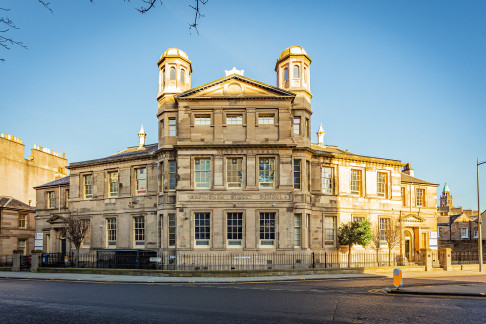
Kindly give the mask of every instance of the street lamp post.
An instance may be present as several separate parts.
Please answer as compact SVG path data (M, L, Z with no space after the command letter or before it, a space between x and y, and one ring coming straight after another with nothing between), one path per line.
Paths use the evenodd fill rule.
M483 272L483 264L482 243L482 221L481 216L480 201L479 180L479 166L486 163L486 161L481 162L480 163L478 157L477 160L477 184L478 214L478 244L479 264L479 272Z

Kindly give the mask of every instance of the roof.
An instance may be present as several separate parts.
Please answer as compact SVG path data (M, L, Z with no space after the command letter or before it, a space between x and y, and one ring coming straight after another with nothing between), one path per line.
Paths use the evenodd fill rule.
M291 92L278 88L250 78L237 74L232 74L227 76L226 76L208 83L202 85L191 89L181 93L175 98L183 99L193 94L213 86L227 81L232 79L236 79L268 90L277 93L281 96L292 98L294 98L295 94ZM240 96L237 98L241 100ZM229 97L225 97L226 99Z
M401 175L401 182L404 183L410 183L427 185L432 186L438 186L438 184L436 184L414 177L402 172Z
M443 191L441 192L445 193L446 192L450 192L449 188L447 184L446 182L443 188Z
M34 187L34 189L48 187L65 185L69 185L70 181L70 176L66 176L44 184Z
M356 154L350 152L339 148L337 146L329 145L321 146L317 144L311 144L311 148L314 150L315 150L332 153L341 153L345 154L356 155Z
M11 197L1 196L0 197L0 209L13 209L29 211L33 211L36 209L32 206L30 206L18 200Z
M278 60L277 59L277 64L291 55L302 55L306 57L311 63L312 61L308 55L308 53L300 46L290 46L290 47L282 51Z
M90 160L71 163L68 168L80 167L95 164L112 162L128 160L139 158L150 155L157 150L159 144L155 143L153 144L148 144L141 148L137 146L127 148L127 149L104 158Z

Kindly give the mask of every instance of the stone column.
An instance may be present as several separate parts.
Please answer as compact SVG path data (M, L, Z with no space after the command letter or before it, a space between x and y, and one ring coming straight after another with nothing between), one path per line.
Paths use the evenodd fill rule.
M13 258L12 271L16 272L20 271L21 265L21 257L23 253L23 251L21 250L14 250L13 253Z
M38 268L39 268L41 264L42 250L33 250L31 256L31 267L30 271L33 272L38 272Z
M443 248L439 250L439 251L441 255L441 264L444 270L447 271L452 271L452 263L451 252L451 248Z
M425 267L425 271L432 271L433 267L432 262L432 252L431 250L426 248L421 248L423 249L420 249L421 260L423 264Z

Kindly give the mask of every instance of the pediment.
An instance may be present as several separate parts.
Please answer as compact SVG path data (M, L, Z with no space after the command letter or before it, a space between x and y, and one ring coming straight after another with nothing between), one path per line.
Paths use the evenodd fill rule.
M425 221L425 219L415 214L409 214L402 217L402 222L415 223L420 223Z
M457 217L458 218L453 219L452 223L453 222L472 222L476 221L476 219L463 213L462 214Z
M210 99L225 98L229 99L234 98L238 99L247 98L257 98L278 99L282 99L286 97L290 99L294 98L295 94L251 79L237 74L234 74L215 81L214 81L202 86L194 88L181 94L176 97L181 100L188 99Z

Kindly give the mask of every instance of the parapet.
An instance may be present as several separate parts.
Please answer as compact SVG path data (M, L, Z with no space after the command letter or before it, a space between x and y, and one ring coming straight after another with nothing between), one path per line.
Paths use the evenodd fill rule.
M22 144L22 139L16 137L9 134L0 133L0 138L3 138L7 140L21 144Z

